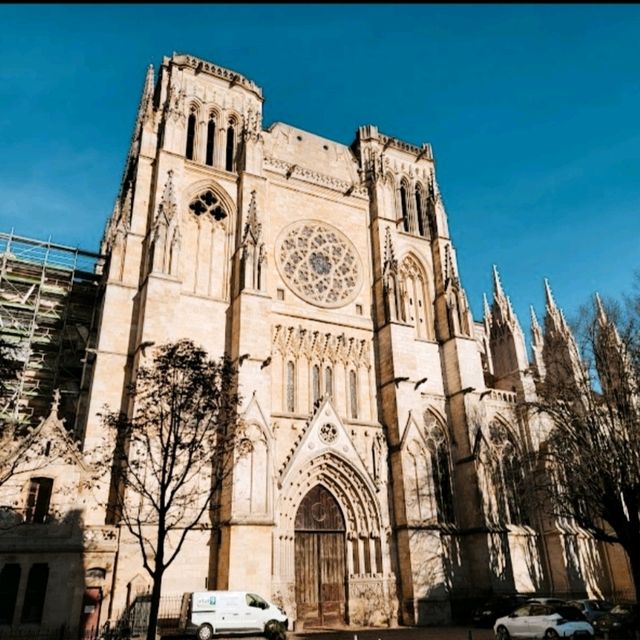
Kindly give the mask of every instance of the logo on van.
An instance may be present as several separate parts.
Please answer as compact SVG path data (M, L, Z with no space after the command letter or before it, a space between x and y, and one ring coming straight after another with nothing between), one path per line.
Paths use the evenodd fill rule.
M216 596L213 596L213 595L209 597L209 604L214 605L216 604Z

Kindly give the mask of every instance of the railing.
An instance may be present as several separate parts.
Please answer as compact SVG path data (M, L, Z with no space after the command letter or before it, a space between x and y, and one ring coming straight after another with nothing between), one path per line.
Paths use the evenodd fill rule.
M69 627L65 625L55 627L49 626L27 627L4 629L0 628L0 640L97 640L100 636L98 628L91 628L88 630L82 630L76 627Z
M96 266L102 264L104 257L98 254L71 247L57 244L50 241L42 241L5 233L0 233L0 255L5 254L10 258L24 262L67 270L96 273Z

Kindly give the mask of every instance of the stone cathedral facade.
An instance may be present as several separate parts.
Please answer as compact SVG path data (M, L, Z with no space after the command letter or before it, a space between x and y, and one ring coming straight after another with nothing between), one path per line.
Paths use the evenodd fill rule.
M624 556L617 547L597 543L570 523L550 522L523 504L524 453L541 445L545 425L526 421L517 409L518 401L535 398L537 381L545 374L545 334L562 337L570 353L574 341L548 287L544 332L533 316L533 362L529 361L523 332L495 271L493 300L481 321L474 321L456 265L456 254L429 144L416 146L382 133L376 126L361 126L348 146L280 122L262 128L262 91L251 79L193 56L176 54L163 60L157 79L149 68L116 206L106 228L100 253L107 255L95 353L85 372L91 388L76 426L87 450L101 438L100 412L104 404L130 412L124 390L151 346L189 336L216 358L227 352L237 363L249 452L234 470L233 494L215 526L195 531L165 579L166 594L213 588L251 590L281 604L298 626L333 625L439 624L449 621L461 604L494 593L518 592L563 595L613 595L631 587ZM106 484L81 499L84 532L98 531L79 571L92 568L91 587L100 590L101 622L123 609L148 583L134 544L98 504L109 501ZM63 569L51 548L49 575Z

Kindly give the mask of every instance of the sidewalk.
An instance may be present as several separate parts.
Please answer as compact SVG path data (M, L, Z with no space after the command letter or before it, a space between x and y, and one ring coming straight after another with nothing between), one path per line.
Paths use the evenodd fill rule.
M342 629L316 629L302 630L298 632L289 632L286 638L301 640L305 639L314 640L494 640L494 634L492 629L482 629L467 627L454 626L450 627L405 627L372 629L368 628L360 630L356 628Z

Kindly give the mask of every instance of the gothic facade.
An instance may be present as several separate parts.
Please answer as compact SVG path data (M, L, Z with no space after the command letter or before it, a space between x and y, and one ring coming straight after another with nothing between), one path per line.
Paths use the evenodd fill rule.
M152 346L189 336L216 358L227 352L237 364L242 416L252 445L234 471L233 492L215 527L195 531L165 579L165 594L214 588L251 590L280 603L297 625L447 623L462 604L495 592L552 593L556 595L611 595L631 588L624 556L615 546L598 543L570 523L550 522L522 502L526 453L539 447L545 436L545 425L527 419L518 411L519 401L535 398L537 381L545 375L545 338L552 333L570 351L575 343L547 286L545 330L532 317L533 361L529 360L524 335L496 270L492 305L486 301L483 321L474 321L460 277L430 145L415 146L381 133L375 125L360 126L350 147L280 122L262 128L262 91L251 79L193 56L176 54L163 60L158 77L148 70L121 187L100 248L106 259L95 355L87 361L88 401L76 425L87 452L101 439L101 407L134 411L124 390ZM134 543L100 505L109 503L107 483L82 490L82 528L92 545L76 571L93 569L89 587L100 590L100 622L117 615L148 582ZM44 610L53 624L66 606L70 616L80 616L78 606L53 593ZM36 550L22 550L17 532L13 556L0 540L0 563L18 563ZM49 576L64 570L50 539ZM17 607L29 585L25 565L18 583Z

